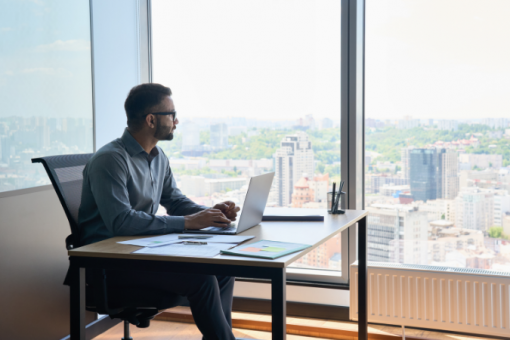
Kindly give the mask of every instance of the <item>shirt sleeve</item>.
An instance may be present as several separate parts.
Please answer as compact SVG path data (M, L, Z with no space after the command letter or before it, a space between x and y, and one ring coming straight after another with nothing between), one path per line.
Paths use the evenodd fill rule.
M102 219L110 232L114 236L157 235L184 231L184 218L180 216L158 216L139 211L134 210L130 204L127 184L129 177L128 168L124 161L120 156L113 154L105 154L95 159L89 170L89 180L92 193Z
M174 178L169 165L168 164L166 170L163 188L162 195L160 202L161 205L166 208L168 214L176 216L184 216L192 214L207 209L208 207L196 204L184 195L182 193L177 187L176 182Z

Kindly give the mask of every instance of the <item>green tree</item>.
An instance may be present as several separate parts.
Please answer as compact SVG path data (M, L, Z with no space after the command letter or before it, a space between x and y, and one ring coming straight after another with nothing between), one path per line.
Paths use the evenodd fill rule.
M323 163L319 163L317 166L317 171L320 173L324 174L325 169L325 165Z
M503 227L494 226L489 229L489 236L492 238L501 238L503 233Z

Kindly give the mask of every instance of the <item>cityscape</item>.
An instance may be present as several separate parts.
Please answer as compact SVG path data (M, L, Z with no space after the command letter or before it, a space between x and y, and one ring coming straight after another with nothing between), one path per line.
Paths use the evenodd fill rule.
M367 166L365 181L366 190L365 203L369 213L368 240L368 260L373 261L464 268L471 268L510 272L510 120L503 118L493 118L460 121L452 120L422 120L406 117L400 120L390 121L366 119L366 145L365 162Z
M368 257L370 261L482 269L510 272L510 119L492 118L473 120L427 120L405 117L398 120L366 119L365 188L365 205L369 211L368 238ZM274 170L275 177L267 205L272 207L326 209L327 194L334 182L340 182L340 136L339 121L308 115L294 120L277 121L248 119L241 117L184 120L177 128L174 140L159 143L167 156L178 186L192 201L209 206L228 199L242 206L250 177ZM43 168L31 164L30 159L37 156L92 152L92 119L21 117L0 118L0 192L50 184ZM332 239L293 264L300 268L341 270L341 249L339 236Z
M0 117L0 192L15 190L50 184L50 180L42 166L33 166L30 159L44 156L65 154L88 153L93 152L93 145L92 141L93 135L92 119L69 117L65 118L36 116L30 117L11 116L9 117Z

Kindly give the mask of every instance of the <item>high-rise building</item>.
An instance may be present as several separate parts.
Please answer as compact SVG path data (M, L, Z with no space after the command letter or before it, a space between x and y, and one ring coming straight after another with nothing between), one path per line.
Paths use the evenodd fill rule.
M459 154L460 170L471 170L474 168L485 169L489 168L498 169L502 167L503 159L502 155L494 154Z
M396 185L400 186L403 185L407 185L409 184L409 180L404 178L404 177L393 176L379 175L379 174L370 177L370 193L379 193L382 187L386 185Z
M327 200L327 194L329 187L329 174L323 174L325 175L317 176L313 177L313 180L309 181L310 190L311 189L312 189L314 193L314 202L320 202L318 203L324 202L324 204Z
M494 204L494 194L489 191L483 191L479 189L467 189L467 190L460 192L456 200L456 211L455 215L456 221L456 227L460 228L485 231L491 227L493 222Z
M427 213L420 211L413 207L398 205L392 205L374 204L368 208L369 214L368 220L367 245L368 261L387 262L406 263L413 264L427 264L427 248L428 228Z
M340 261L341 257L341 238L338 234L322 244L293 263L293 266L305 268L327 268L331 270L341 270L341 265Z
M202 153L202 148L200 144L200 130L198 125L193 123L186 123L182 128L182 140L181 151L183 155L192 156L200 156Z
M503 226L503 221L506 213L510 212L510 196L507 191L497 191L494 196L494 206L493 221L492 225L497 226Z
M422 201L433 200L442 198L449 199L453 199L457 196L459 189L458 162L457 152L450 149L418 148L409 150L409 168L408 172L410 181L411 193L416 201ZM406 149L402 149L402 154L405 158Z
M503 233L506 236L510 236L510 212L507 212L503 217L502 221Z
M314 172L314 155L311 143L308 138L308 135L304 132L298 132L295 134L286 136L282 139L279 150L278 148L274 154L275 162L275 183L278 199L277 205L286 207L291 204L291 199L295 183L303 176L313 176Z
M402 177L407 180L411 179L410 178L410 166L409 162L410 158L410 151L415 148L413 147L407 147L401 149L401 156L402 170L401 168L402 173Z
M220 124L216 124L210 125L210 146L216 149L224 149L228 147L228 126L224 123L218 123Z
M398 120L397 124L397 128L400 129L411 129L419 126L420 124L420 120L418 119L413 119L412 117L408 116L406 117L403 118L405 119Z
M331 119L327 118L323 118L320 122L320 128L323 129L332 128L333 126L333 121Z
M483 118L482 124L486 125L494 129L499 128L505 128L509 126L509 119L505 118L485 118L484 120Z
M205 192L205 178L202 176L194 176L184 175L180 177L180 189L185 195L195 197L199 197L204 196Z
M442 174L439 169L437 150L432 148L419 148L410 150L409 159L410 189L415 201L422 201L433 200L441 197L442 189L442 181L440 177Z
M438 120L438 129L443 130L448 130L457 131L458 129L458 120Z
M326 175L311 177L302 177L294 186L294 190L292 196L292 208L305 208L310 207L310 204L306 204L312 202L321 204L312 204L312 207L320 207L326 208L327 196L329 180L329 174L324 174Z
M48 126L44 125L38 125L35 130L39 147L44 148L46 148L50 146L50 129Z
M302 208L304 203L312 202L314 199L314 190L310 188L307 177L302 177L294 186L294 190L292 196L292 208Z
M11 146L11 141L10 137L6 136L4 137L0 137L0 162L7 164L11 163L10 162L10 156L13 155L13 149Z
M458 161L458 156L456 150L445 149L441 149L438 154L439 158L439 170L442 174L438 177L442 180L441 191L441 198L450 199L454 199L457 197L459 190Z

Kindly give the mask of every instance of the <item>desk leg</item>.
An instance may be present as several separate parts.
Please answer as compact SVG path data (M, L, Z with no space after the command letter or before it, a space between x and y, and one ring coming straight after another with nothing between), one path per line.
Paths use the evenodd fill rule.
M72 266L71 273L71 281L72 283L70 289L70 340L85 340L85 269Z
M272 319L272 340L286 340L286 269L284 268L282 269L276 269L275 273L272 277L271 282L271 297Z
M368 340L368 330L367 311L368 307L367 298L367 232L366 217L358 221L358 256L359 260L358 273L358 339L364 340Z

